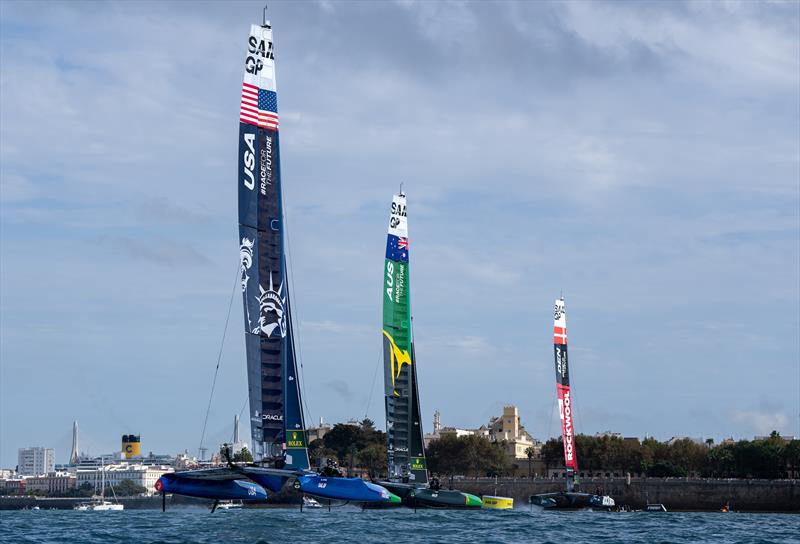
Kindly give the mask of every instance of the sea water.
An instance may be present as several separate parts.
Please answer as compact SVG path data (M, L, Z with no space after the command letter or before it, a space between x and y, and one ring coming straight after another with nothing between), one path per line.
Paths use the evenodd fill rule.
M84 544L107 543L164 544L195 543L210 544L327 543L356 542L361 544L372 543L434 542L439 543L522 543L533 542L567 544L624 542L629 543L800 543L800 515L785 514L713 513L645 513L549 512L526 508L503 511L464 511L399 509L387 511L363 511L351 506L300 511L296 509L250 509L219 511L212 514L201 508L174 508L165 513L151 510L129 510L121 512L82 512L66 510L0 511L0 543L79 543Z

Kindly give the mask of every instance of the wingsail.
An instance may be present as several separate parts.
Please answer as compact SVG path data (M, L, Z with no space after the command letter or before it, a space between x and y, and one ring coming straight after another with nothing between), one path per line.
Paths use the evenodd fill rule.
M251 436L255 458L261 460L280 459L288 468L305 469L309 466L305 431L298 384L284 246L284 225L281 186L279 142L279 123L274 55L271 24L252 25L247 41L240 106L238 179L241 282L243 300L250 410Z
M279 122L271 24L252 25L247 41L239 117L238 177L240 280L243 299L252 449L256 463L245 465L228 462L228 466L163 475L156 484L157 491L214 499L265 500L268 491L278 491L291 479L301 492L328 499L361 502L400 502L399 498L380 486L357 478L329 477L310 471L298 373L284 245L285 230L281 189L279 142Z
M383 303L383 324L384 386L387 436L388 480L379 482L383 487L402 498L402 504L410 507L451 508L478 508L483 504L479 497L456 490L440 490L438 479L430 479L425 455L416 359L410 304L409 247L406 196L401 192L392 198L384 264Z
M577 454L575 444L573 417L573 405L569 382L565 302L563 297L556 300L554 308L554 354L556 374L556 384L564 450L565 466L576 473L578 472Z
M385 400L387 422L388 478L427 484L428 478L420 420L419 403L414 356L409 296L409 245L407 223L407 208L405 195L401 193L393 196L390 214L384 267L383 318L383 336Z

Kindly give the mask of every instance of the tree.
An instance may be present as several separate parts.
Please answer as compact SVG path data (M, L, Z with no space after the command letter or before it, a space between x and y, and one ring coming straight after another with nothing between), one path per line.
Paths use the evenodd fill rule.
M146 488L140 485L136 484L132 481L128 479L125 479L116 486L114 488L114 493L119 496L130 496L142 494L147 492Z
M563 442L561 438L551 438L542 446L541 454L547 469L554 467L563 466Z
M323 440L325 446L335 452L338 459L343 460L347 458L351 445L355 445L358 450L366 445L363 431L359 426L347 424L336 424L331 430L324 435Z
M387 450L385 444L373 444L368 445L358 453L357 458L359 465L367 469L370 479L374 479L380 474L387 470Z
M532 478L532 460L535 454L535 451L533 447L530 446L525 449L525 453L527 457L528 461L528 479Z
M234 454L232 458L232 462L245 462L252 463L254 459L252 455L249 451L247 447L243 447L242 449Z

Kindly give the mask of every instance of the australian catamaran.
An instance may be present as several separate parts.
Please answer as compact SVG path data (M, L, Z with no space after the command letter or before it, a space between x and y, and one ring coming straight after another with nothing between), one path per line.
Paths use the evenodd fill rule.
M236 464L229 461L227 467L179 472L162 476L155 486L159 491L220 500L265 500L269 492L277 492L290 480L294 481L294 487L302 492L327 499L357 502L400 502L399 498L380 486L360 479L320 474L309 470L307 443L295 354L294 334L284 251L284 225L279 157L279 123L275 77L275 67L271 25L265 20L263 25L252 25L247 44L239 123L239 162L238 171L240 266L244 311L251 436L256 464Z
M430 480L427 469L420 415L420 405L409 296L409 249L407 223L406 197L402 192L394 196L391 208L384 267L383 306L383 341L388 462L388 480L377 483L401 497L404 505L416 507L465 508L481 508L482 502L479 497L461 491L440 489L437 479Z
M611 497L579 492L578 468L573 421L573 403L570 388L567 349L566 319L564 297L556 300L554 310L554 352L557 382L556 384L563 440L566 474L566 491L533 495L530 499L531 503L547 509L609 508L616 504Z

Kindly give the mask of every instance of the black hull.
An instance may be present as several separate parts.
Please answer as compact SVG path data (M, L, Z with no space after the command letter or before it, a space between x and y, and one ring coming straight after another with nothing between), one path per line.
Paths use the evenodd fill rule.
M365 508L388 508L400 506L411 508L446 509L480 509L483 502L476 496L456 490L433 490L427 487L394 482L381 481L377 483L401 498L401 504L375 504L365 505Z
M604 505L602 496L587 493L573 492L557 492L555 493L549 493L533 495L530 498L530 503L541 507L547 510L570 510L595 509L606 509L609 507Z

